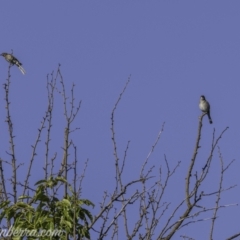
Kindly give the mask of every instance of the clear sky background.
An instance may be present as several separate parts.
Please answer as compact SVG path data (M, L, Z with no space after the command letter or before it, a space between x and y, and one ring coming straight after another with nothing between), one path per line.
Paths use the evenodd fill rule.
M0 52L11 52L12 48L15 56L22 62L27 73L24 77L17 68L12 68L11 105L14 126L18 163L25 163L20 178L26 176L25 169L31 155L31 145L35 141L38 128L47 105L46 75L56 69L60 62L67 90L70 90L73 81L76 85L76 99L82 100L82 107L75 124L80 130L74 134L75 143L78 145L79 173L81 173L84 161L88 158L90 160L83 188L83 198L87 198L97 204L102 198L103 190L111 190L114 179L114 161L110 127L110 115L114 105L130 74L131 81L116 112L116 134L120 156L122 156L128 140L131 141L125 175L126 181L136 177L164 121L165 125L163 134L151 161L156 166L163 164L165 153L171 168L180 160L181 165L173 181L167 199L173 203L178 196L181 201L184 197L185 177L193 151L197 133L198 118L201 113L198 107L200 95L204 94L211 105L212 125L208 123L207 116L203 122L203 132L199 162L204 161L208 155L214 127L218 135L228 125L228 130L219 144L226 165L233 159L237 159L225 176L224 188L239 183L240 177L239 151L240 133L240 4L239 0L225 1L218 0L208 1L187 1L27 1L2 1L0 5ZM216 230L214 239L223 239L240 231L240 207L223 208L218 215ZM57 151L61 161L61 152L63 132L59 130L64 126L62 101L59 95L56 99L56 107L54 123L55 137L52 142L51 154ZM8 142L5 118L4 92L2 87L0 101L1 117L0 121L1 133L0 157L8 159L5 152L8 148ZM183 229L182 233L197 239L206 239L209 235L210 221L205 221ZM216 189L219 176L219 161L217 152L215 152L212 169L208 178L206 191ZM221 199L222 204L239 203L239 185L231 191L226 192ZM45 177L40 167L44 159L40 147L32 179L33 183ZM3 84L7 75L8 64L0 57L0 79ZM172 239L180 239L179 233ZM98 213L97 205L92 212ZM210 213L205 217L211 217Z

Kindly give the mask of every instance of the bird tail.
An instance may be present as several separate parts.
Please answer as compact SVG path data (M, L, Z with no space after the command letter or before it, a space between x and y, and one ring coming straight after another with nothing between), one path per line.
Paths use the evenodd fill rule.
M209 112L208 113L209 123L212 124L213 123Z
M22 66L20 65L18 65L19 70L21 71L23 75L26 73L26 72Z

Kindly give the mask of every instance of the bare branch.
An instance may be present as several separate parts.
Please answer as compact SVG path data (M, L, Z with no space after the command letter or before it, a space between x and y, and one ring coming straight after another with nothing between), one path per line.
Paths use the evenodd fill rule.
M15 150L14 137L15 137L13 133L13 124L10 112L10 104L9 95L11 80L10 82L11 74L10 75L11 66L13 65L9 64L8 71L8 76L4 85L5 94L6 110L6 119L5 121L7 122L9 135L10 140L9 141L10 145L10 149L11 153L9 155L11 156L12 166L12 183L13 189L14 203L18 202L17 201L17 177L16 158Z

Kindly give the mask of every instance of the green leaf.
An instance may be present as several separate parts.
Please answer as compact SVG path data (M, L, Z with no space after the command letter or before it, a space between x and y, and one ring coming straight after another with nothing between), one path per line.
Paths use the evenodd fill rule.
M40 180L34 184L36 185L34 186L38 185L42 183L46 183L48 181L44 179L42 180Z

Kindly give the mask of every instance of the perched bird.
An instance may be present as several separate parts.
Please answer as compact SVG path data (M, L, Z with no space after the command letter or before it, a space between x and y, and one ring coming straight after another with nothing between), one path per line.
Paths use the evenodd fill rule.
M205 100L205 96L202 95L200 98L200 100L199 107L201 111L202 109L202 111L207 113L209 120L210 124L212 124L212 120L210 114L210 105L206 99Z
M8 61L10 64L15 65L16 65L22 73L23 74L27 73L26 72L22 66L21 66L22 64L18 59L11 54L7 53L3 53L1 54L0 55L1 56L3 56L7 62Z

